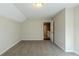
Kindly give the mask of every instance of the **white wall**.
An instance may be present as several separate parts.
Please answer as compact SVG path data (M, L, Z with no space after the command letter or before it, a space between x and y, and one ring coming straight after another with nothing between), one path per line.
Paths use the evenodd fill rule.
M75 52L79 55L79 6L77 6L76 8L75 6L74 13L74 17L75 15L74 20L74 48Z
M55 27L54 32L55 30L54 35L54 43L64 50L65 48L65 10L60 11L54 18L55 25L54 29Z
M57 45L65 51L68 52L73 52L74 46L74 9L72 8L65 8L65 9L59 12L54 18L55 20L54 19L55 25L55 36L54 40Z
M50 30L50 36L52 43L53 41L53 32L54 34L53 29L53 18L50 23L51 24L50 27L51 25Z
M73 41L74 43L74 12L73 8L66 8L65 11L65 51L68 52L73 52L74 45Z
M50 22L50 20L46 20L46 18L35 18L31 19L27 19L26 21L23 22L25 23L22 23L22 39L25 40L43 40L43 22Z
M19 23L4 17L0 17L0 54L1 54L6 51L6 50L10 48L18 42L20 41L20 24Z

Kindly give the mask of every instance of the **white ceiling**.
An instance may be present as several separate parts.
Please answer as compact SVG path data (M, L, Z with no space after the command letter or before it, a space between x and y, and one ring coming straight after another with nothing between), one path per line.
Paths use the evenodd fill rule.
M61 3L45 3L42 8L37 8L33 7L32 3L19 3L13 4L5 3L7 4L3 3L5 4L0 4L0 16L4 16L10 18L11 18L17 21L21 21L19 22L23 21L28 18L37 17L47 17L52 16L52 17L57 13L64 8L69 7L73 7L79 4L75 4Z
M20 4L14 4L18 7L17 8L21 10L25 16L29 18L30 17L42 17L53 16L58 12L64 8L67 7L69 7L77 5L78 4L73 4L59 3L50 3L44 4L42 8L37 8L33 7L33 4L31 3L22 3Z
M5 3L0 3L0 16L2 16L3 18L3 16L11 19L14 20L21 22L25 19L25 16L13 5L15 4Z

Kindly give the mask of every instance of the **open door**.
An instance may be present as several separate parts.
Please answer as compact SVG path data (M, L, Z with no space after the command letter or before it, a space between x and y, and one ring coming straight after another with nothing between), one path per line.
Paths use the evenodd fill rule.
M43 30L44 34L44 40L50 40L50 22L45 22L43 25L43 29L44 31Z

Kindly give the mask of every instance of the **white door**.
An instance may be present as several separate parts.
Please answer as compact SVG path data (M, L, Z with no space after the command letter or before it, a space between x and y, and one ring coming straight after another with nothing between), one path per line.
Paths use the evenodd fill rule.
M50 32L50 36L52 43L53 41L53 19L51 22L51 27L49 28L51 28Z

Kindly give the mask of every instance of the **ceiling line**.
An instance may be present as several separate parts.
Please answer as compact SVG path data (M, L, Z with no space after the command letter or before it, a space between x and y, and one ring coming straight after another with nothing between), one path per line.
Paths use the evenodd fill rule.
M13 4L22 14L25 18L26 19L27 19L23 11L19 8L13 3Z

